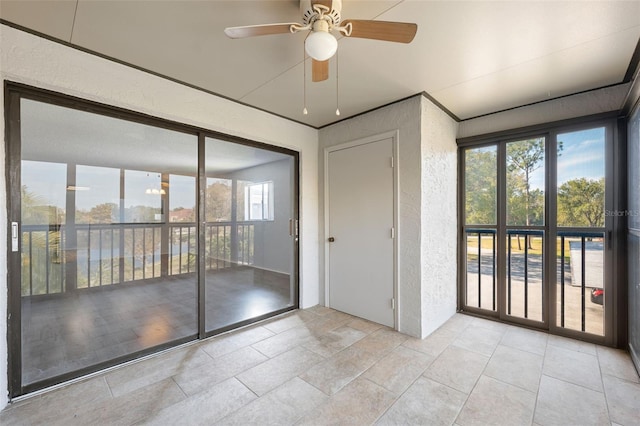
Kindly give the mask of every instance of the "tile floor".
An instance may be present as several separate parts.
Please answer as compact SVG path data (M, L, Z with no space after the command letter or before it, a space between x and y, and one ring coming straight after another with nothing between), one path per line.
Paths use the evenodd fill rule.
M17 402L0 413L0 424L32 425L150 424L155 425L203 424L274 425L300 424L309 425L339 424L492 425L636 425L640 423L640 380L627 354L621 351L459 314L454 316L438 330L424 340L415 339L378 325L322 306L296 312L231 333L170 350L146 359L117 368L71 385Z

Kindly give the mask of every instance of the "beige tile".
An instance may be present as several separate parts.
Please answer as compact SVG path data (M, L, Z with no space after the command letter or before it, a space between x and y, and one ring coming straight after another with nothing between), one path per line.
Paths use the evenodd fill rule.
M238 375L236 377L258 395L261 396L284 383L310 369L315 365L323 361L323 357L300 346L258 365Z
M629 425L640 424L640 383L627 381L613 376L603 375L603 379L606 399L608 405L610 418L614 422L625 425Z
M192 425L210 425L258 398L254 394L234 377L215 385L206 390L151 414L143 420L142 424L156 425L160 426L185 424Z
M346 325L352 328L363 332L369 334L385 326L374 322L373 322L359 318L356 318L346 323Z
M450 346L444 351L440 355L425 371L424 376L465 393L470 393L479 377L482 373L490 358L478 353L454 346Z
M419 339L410 337L403 343L403 346L436 357L450 345L456 338L459 333L454 333L448 330L440 329L423 339Z
M315 314L313 309L299 310L266 322L261 325L275 334L280 333L295 327L304 327L321 322L325 322L327 319L319 315Z
M93 405L89 408L82 411L69 413L72 420L67 424L90 425L125 425L137 423L163 409L179 402L186 398L184 394L173 380L169 378L138 389L132 392L102 403Z
M603 390L599 364L596 356L585 353L550 345L547 349L543 367L543 374L597 391L602 392Z
M69 412L74 412L98 404L112 400L111 394L103 376L99 376L91 379L69 385L59 389L29 399L16 404L12 404L0 413L0 424L7 425L27 425L59 423L64 423L69 420Z
M379 386L365 379L360 378L355 380L334 395L325 403L302 419L299 424L304 425L325 425L329 424L352 425L365 425L373 423L393 402L395 398L394 394Z
M520 425L531 424L533 417L536 400L536 394L483 375L479 380L462 409L456 421L460 426L473 425Z
M549 335L548 340L548 345L551 346L559 347L585 353L592 355L596 355L596 345L578 340L556 335Z
M627 351L601 346L597 346L597 354L601 369L602 374L613 376L633 382L640 383L640 379L636 370Z
M305 309L305 311L319 315L325 315L334 312L334 310L325 306L321 305L316 305L312 307Z
M543 361L543 356L505 346L499 345L496 349L487 366L484 371L485 375L532 392L537 392L542 371Z
M315 366L300 376L304 380L316 387L328 395L333 395L369 368L380 358L377 354L373 354L353 347L353 345L327 359L323 362Z
M173 377L176 382L187 395L193 395L245 371L269 359L269 358L250 347L244 347L234 352L212 359L208 362L196 368L188 369L180 372Z
M299 378L294 378L223 419L217 424L224 425L280 425L293 424L304 415L328 399L326 395Z
M353 347L373 354L377 354L380 357L394 349L408 339L408 336L404 335L389 328L384 327L368 335L353 345Z
M274 333L261 326L255 326L250 328L237 331L219 336L215 336L200 343L200 348L214 358L225 355L268 338L274 335Z
M107 374L106 379L113 395L115 397L134 391L150 384L158 382L181 372L197 368L211 360L211 357L201 350L198 345L191 345L187 347L172 349L166 352L138 362L125 366Z
M595 391L544 375L541 379L534 419L536 423L543 425L562 425L571 424L584 426L591 425L602 425L609 424L609 419L604 394L600 392Z
M467 394L433 381L422 376L413 383L379 420L376 424L385 425L450 425L454 421L467 398Z
M481 327L474 324L464 329L452 343L452 345L479 353L487 356L491 356L506 330L496 330L492 328Z
M445 331L450 333L459 334L470 325L474 322L474 317L468 315L457 313L452 316L449 320L439 327L437 331Z
M476 317L472 317L471 325L484 328L502 333L506 332L508 329L513 328L513 326L494 320Z
M424 371L434 359L432 356L409 349L403 346L399 346L386 356L380 360L365 372L362 377L367 379L397 394L404 392Z
M540 355L544 355L546 350L548 338L548 334L539 331L529 330L524 328L514 327L510 327L505 333L499 344L506 346L529 352Z
M298 346L302 345L313 338L312 332L306 326L298 326L287 330L252 345L253 348L271 358Z
M311 336L303 345L304 347L317 353L325 357L328 357L336 353L358 341L366 336L366 333L347 326L342 326L328 332L317 336Z

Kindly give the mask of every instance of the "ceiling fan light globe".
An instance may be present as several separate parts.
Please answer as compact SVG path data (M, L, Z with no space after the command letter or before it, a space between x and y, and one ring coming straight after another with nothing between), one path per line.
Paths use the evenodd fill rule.
M329 59L336 53L338 44L337 40L332 34L322 31L313 31L307 38L305 42L305 50L310 57L318 61L324 61Z

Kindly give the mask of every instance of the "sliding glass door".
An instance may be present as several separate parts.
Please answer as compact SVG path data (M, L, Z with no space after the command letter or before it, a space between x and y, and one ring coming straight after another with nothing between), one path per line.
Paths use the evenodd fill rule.
M209 137L205 141L205 245L206 331L224 330L252 319L290 308L296 304L294 241L295 209L294 194L295 162L293 156L252 146L241 145Z
M9 232L10 322L9 336L11 396L15 396L194 339L202 338L297 307L297 153L231 138L225 140L182 126L32 90L18 87L9 92Z
M495 140L461 149L463 193L463 217L461 305L463 310L598 342L611 341L612 301L610 295L615 292L615 284L611 278L612 245L613 205L612 177L613 127L609 121L575 127L559 128L517 139Z

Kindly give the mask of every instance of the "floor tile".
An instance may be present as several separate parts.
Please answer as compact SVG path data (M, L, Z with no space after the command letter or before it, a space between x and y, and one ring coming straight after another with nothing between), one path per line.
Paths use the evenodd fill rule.
M185 424L192 425L210 425L253 401L257 399L256 395L234 378L232 378L215 385L206 390L151 414L143 420L142 424L156 425L160 426Z
M456 338L459 333L440 329L423 339L421 339L410 337L402 345L408 348L425 353L432 356L436 357L450 345Z
M385 326L359 318L356 318L346 323L346 325L352 328L363 332L369 334Z
M237 378L259 396L263 395L268 392L302 373L325 359L319 355L300 346L258 365L238 375Z
M599 364L596 356L585 353L550 345L547 349L546 355L544 361L543 374L597 391L602 392L603 390Z
M425 371L424 376L465 393L470 393L483 371L490 358L478 353L454 346L449 346Z
M325 357L328 357L342 350L368 335L365 332L354 329L348 326L341 326L331 331L305 339L304 347L317 353Z
M597 354L602 374L613 376L626 380L638 383L640 383L640 378L627 352L623 350L599 346L597 348Z
M366 379L360 378L352 382L330 398L318 408L303 418L298 424L303 425L326 425L330 424L351 425L365 425L372 424L393 402L395 398L394 394Z
M375 364L364 373L363 377L397 394L404 392L425 370L434 359L432 356L409 349L403 346L399 346Z
M213 337L202 342L201 349L214 358L228 354L242 348L258 342L275 335L274 333L261 326L257 326L245 329L218 336Z
M326 319L314 313L314 307L306 310L300 310L269 321L263 324L263 327L272 332L277 334L295 327L303 326L302 327L322 321L326 321ZM322 307L325 309L331 309Z
M353 347L370 353L379 355L381 357L406 341L409 337L386 327L384 327L368 335L354 344Z
M542 371L544 357L543 356L505 346L499 345L496 349L488 364L484 371L484 375L532 392L537 392Z
M596 345L590 343L561 336L553 335L549 335L548 340L548 345L568 349L593 355L596 355Z
M179 372L173 378L183 391L188 395L193 395L221 382L241 373L259 364L268 360L269 358L250 347L244 347L234 352L215 358L196 368L187 369Z
M640 383L627 381L613 376L603 375L605 394L611 420L616 423L624 425L632 425L640 423Z
M482 375L462 409L456 421L460 426L473 425L524 425L532 422L536 400L536 394L486 376Z
M393 426L398 425L451 425L457 416L467 398L467 394L426 378L422 377L413 383L379 420L376 424Z
M312 338L312 334L310 330L304 326L297 326L299 327L294 327L252 345L252 347L269 357L272 358L295 347L303 345L307 340Z
M316 387L328 395L333 395L365 371L381 358L382 355L374 354L356 348L352 346L327 359L323 362L311 368L299 377Z
M103 403L94 405L90 408L82 411L69 413L72 419L68 424L88 425L93 424L99 425L104 424L116 425L121 424L134 424L165 408L184 400L186 397L174 381L169 378L138 389L130 393L125 394Z
M456 339L452 343L452 345L479 353L490 357L500 341L506 329L502 330L497 330L490 328L481 327L475 324L468 327L460 333Z
M514 327L510 327L505 333L499 344L506 346L529 352L540 355L544 355L546 350L548 338L548 334L539 331L529 330L524 328Z
M593 425L601 425L610 424L604 394L596 391L551 377L542 375L535 412L534 421L539 424L544 426L573 424L582 426Z
M222 425L284 425L293 424L304 415L328 399L326 395L307 383L298 378L293 379L245 406L216 423Z
M184 348L178 348L148 359L128 365L107 374L106 379L113 395L115 397L131 392L150 384L155 383L172 376L180 372L197 368L211 360L211 357L204 352L196 345L191 345Z

